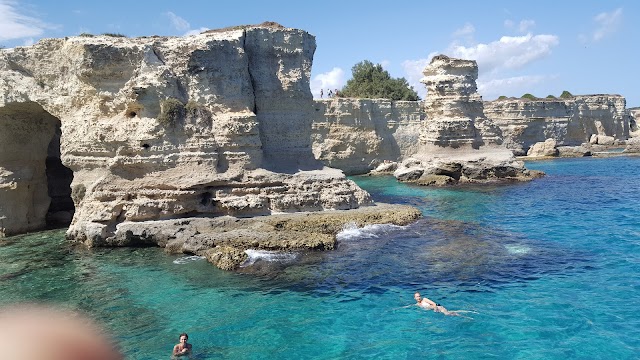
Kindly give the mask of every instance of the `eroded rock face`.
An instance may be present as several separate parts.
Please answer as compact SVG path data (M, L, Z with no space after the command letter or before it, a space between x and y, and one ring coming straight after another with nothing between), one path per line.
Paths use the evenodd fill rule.
M476 61L450 58L444 55L434 56L431 62L423 71L424 77L421 82L425 84L428 92L424 102L424 106L427 119L420 136L421 143L427 152L433 150L434 146L452 148L467 147L478 148L484 145L502 144L500 129L484 116L482 97L477 92L476 82L478 75L478 69Z
M351 209L372 203L369 196L337 170L326 169L313 158L311 147L312 96L309 89L309 79L315 44L315 38L304 31L277 27L248 27L243 29L208 33L182 38L148 37L131 39L101 36L42 40L34 46L0 50L0 114L22 104L36 104L44 115L61 121L61 160L73 172L72 195L77 210L67 236L90 243L99 243L118 236L118 224L201 215L212 216L230 215L242 217L284 212ZM11 187L15 171L11 156L4 143L0 163L4 196L12 205L25 196ZM27 120L14 116L0 118L0 127L21 126L35 122L35 115ZM47 201L46 184L39 180L24 180L36 183L45 191L31 191L29 196ZM1 136L13 137L15 131L8 129ZM0 218L14 211L1 209ZM51 126L49 138L54 134Z
M640 121L640 108L630 108L629 110L630 116L631 114L629 129L630 133L630 137L634 137L636 138L640 137L640 129L639 125Z
M0 108L0 237L41 229L46 226L46 215L49 209L51 202L48 192L48 185L46 171L46 161L50 142L54 138L58 120L35 103L14 103Z
M558 155L557 143L554 139L550 138L543 142L539 142L530 147L527 153L527 156L532 157L552 157Z
M418 150L420 129L425 116L420 102L412 101L393 101L385 99L367 99L335 98L326 100L316 100L312 131L313 154L326 165L343 170L346 174L357 174L366 173L385 161L397 161L401 158L413 154Z
M419 184L440 186L468 182L488 182L507 179L512 180L529 180L540 175L526 170L522 162L516 161L511 151L503 146L500 129L484 116L482 99L477 92L476 82L478 71L476 61L455 59L440 55L435 56L423 72L425 76L421 81L426 85L428 90L424 105L426 117L420 133L420 146L417 153L400 163L394 173L395 177L402 181L412 181Z
M541 99L537 100L509 99L491 101L484 104L486 116L499 126L502 132L505 145L517 155L525 155L532 145L550 138L554 139L560 146L576 146L589 141L592 135L607 136L620 140L628 139L631 116L627 110L625 98L619 95L582 95L567 99Z

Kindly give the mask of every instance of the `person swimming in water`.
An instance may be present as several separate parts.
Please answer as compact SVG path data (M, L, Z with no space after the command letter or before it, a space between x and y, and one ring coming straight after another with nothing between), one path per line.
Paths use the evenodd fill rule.
M173 349L172 355L175 356L182 356L191 354L192 346L192 345L187 342L188 340L188 335L185 333L181 333L179 339L180 343L176 344Z
M462 316L458 312L454 311L449 311L443 306L425 297L421 297L421 295L418 291L414 294L414 298L416 301L416 305L425 309L430 310L437 312L443 313L444 315L453 316Z

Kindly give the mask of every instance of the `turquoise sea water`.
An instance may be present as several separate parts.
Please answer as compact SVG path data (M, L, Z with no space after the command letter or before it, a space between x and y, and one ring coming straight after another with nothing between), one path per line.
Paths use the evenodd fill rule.
M548 176L530 183L470 188L432 189L403 185L390 178L357 177L353 180L372 193L377 201L413 204L423 210L425 218L410 226L373 226L362 229L348 228L340 234L338 249L332 252L276 255L265 253L252 253L253 264L236 273L220 271L199 258L167 255L155 248L82 250L65 244L63 231L45 232L0 240L0 304L21 301L52 302L93 315L114 333L128 359L167 359L181 331L189 332L196 359L366 359L638 359L640 353L640 157L619 157L605 159L588 158L529 163L527 167L546 171ZM466 308L473 319L446 316L411 306L415 290L453 310Z

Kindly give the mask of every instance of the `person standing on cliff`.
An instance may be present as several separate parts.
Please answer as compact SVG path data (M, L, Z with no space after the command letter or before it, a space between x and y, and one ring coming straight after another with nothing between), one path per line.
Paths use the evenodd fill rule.
M323 89L320 90L320 96L322 100L323 97Z
M179 339L179 343L174 346L172 354L174 356L181 356L190 355L192 350L192 345L187 342L188 340L188 335L185 333L181 333Z

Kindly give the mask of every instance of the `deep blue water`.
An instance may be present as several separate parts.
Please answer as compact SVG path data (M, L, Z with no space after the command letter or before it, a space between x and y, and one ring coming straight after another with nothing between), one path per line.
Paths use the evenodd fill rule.
M128 359L166 359L180 332L188 331L197 359L351 359L370 358L393 359L638 359L640 354L640 158L634 157L570 159L527 163L528 167L545 171L549 176L532 182L500 186L433 189L403 185L391 178L357 177L353 179L379 201L412 204L424 210L425 218L407 227L383 225L342 231L336 251L320 253L289 254L275 261L272 255L254 255L255 263L235 273L221 271L200 259L168 255L154 248L84 250L68 246L61 230L10 238L0 243L0 304L18 301L46 301L89 312L114 333ZM473 319L446 316L411 306L416 289L451 310L465 309Z

